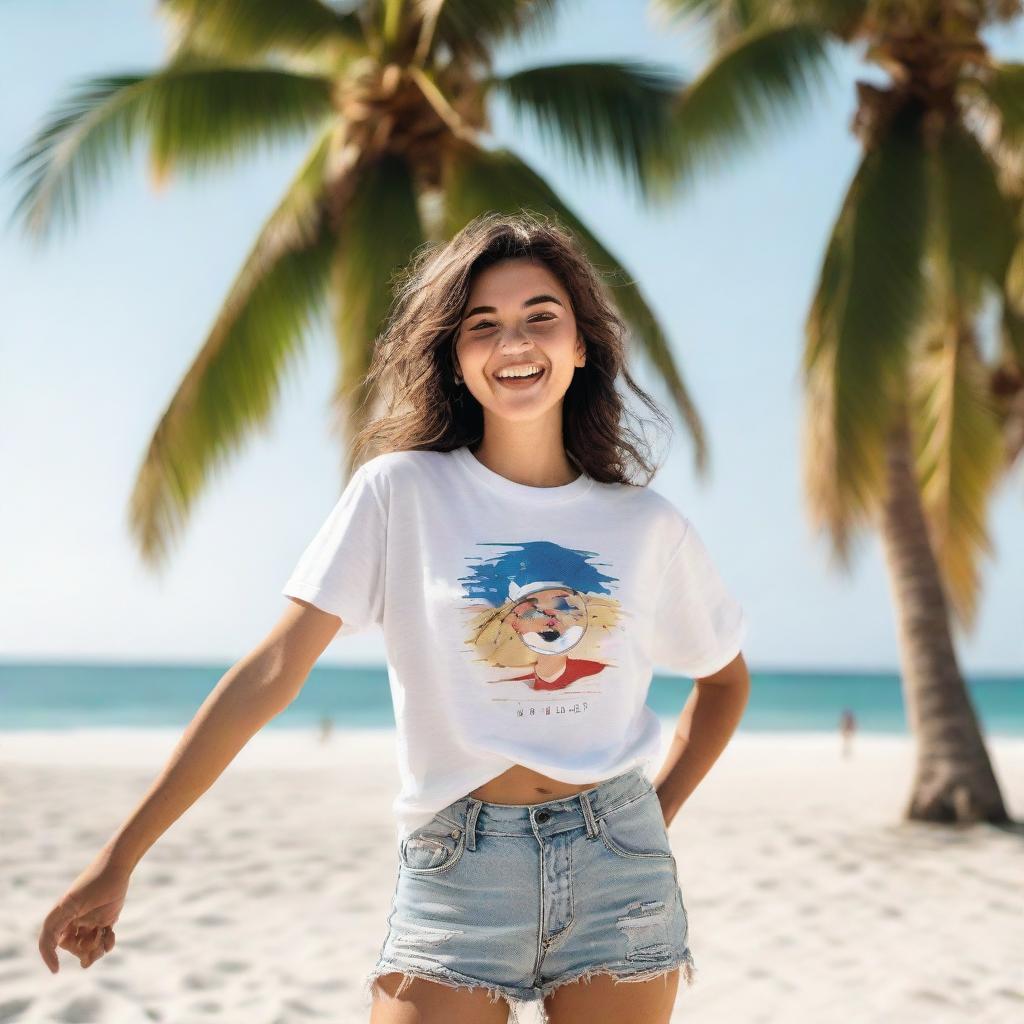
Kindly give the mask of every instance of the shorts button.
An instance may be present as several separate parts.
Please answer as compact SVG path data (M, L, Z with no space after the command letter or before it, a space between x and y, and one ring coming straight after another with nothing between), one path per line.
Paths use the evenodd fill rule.
M536 820L541 823L546 822L550 816L549 812L545 811L540 811L536 816Z
M451 832L452 837L457 839L460 835L460 831L457 829Z

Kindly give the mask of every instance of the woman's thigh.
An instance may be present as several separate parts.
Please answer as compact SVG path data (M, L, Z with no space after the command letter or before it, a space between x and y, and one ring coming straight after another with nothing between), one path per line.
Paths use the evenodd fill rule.
M544 999L546 1024L575 1024L580 1021L597 1024L669 1024L679 984L680 968L643 981L624 983L607 975L596 974L587 979L562 985Z
M476 1024L506 1024L509 1020L509 1004L503 1000L494 1002L483 988L456 990L446 985L420 978L405 979L403 990L399 993L404 977L402 973L389 973L376 979L369 1024L449 1024L454 1021Z

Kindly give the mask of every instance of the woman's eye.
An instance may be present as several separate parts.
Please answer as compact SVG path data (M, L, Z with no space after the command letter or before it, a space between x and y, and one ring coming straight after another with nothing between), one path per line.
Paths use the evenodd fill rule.
M528 323L541 323L557 319L551 314L545 313L529 318ZM474 331L488 328L496 326L492 321L479 321L470 329Z

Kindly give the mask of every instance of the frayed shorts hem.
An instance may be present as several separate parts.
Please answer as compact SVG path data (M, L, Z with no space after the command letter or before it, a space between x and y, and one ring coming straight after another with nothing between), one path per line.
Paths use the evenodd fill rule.
M654 963L648 968L638 970L635 961L622 961L585 968L572 974L566 975L540 986L539 991L542 998L549 995L563 985L590 979L592 976L603 975L611 976L616 984L647 981L664 974L668 974L678 968L681 972L681 979L686 986L693 985L696 979L696 968L691 954L688 949L682 956L673 960Z
M543 1000L560 987L601 975L611 976L615 984L643 982L680 969L681 979L687 987L695 983L696 967L691 953L688 948L682 956L638 969L636 961L621 961L589 967L538 986L530 987L496 985L435 964L428 969L407 966L382 960L366 976L363 989L365 1004L372 1003L375 981L382 975L397 973L405 975L395 994L405 990L412 978L420 978L456 988L483 988L492 1003L504 997L510 1004L510 1021L515 1024L518 1019L513 1001L540 1002L543 1016Z
M438 965L433 965L428 969L408 966L381 960L366 976L363 989L364 1003L372 1003L374 984L380 976L392 973L406 975L395 994L400 994L408 985L411 978L419 978L455 988L484 988L491 1003L496 1002L503 997L510 1001L510 1021L514 1024L518 1020L512 1000L529 1001L540 999L541 993L540 988L500 985L496 985Z

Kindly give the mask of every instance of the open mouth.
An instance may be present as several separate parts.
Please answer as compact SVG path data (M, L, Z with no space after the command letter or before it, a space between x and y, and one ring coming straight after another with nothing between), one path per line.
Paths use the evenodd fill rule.
M519 388L525 387L537 381L543 376L546 371L542 368L533 373L525 376L521 375L506 377L495 376L494 379L500 384L508 387Z

